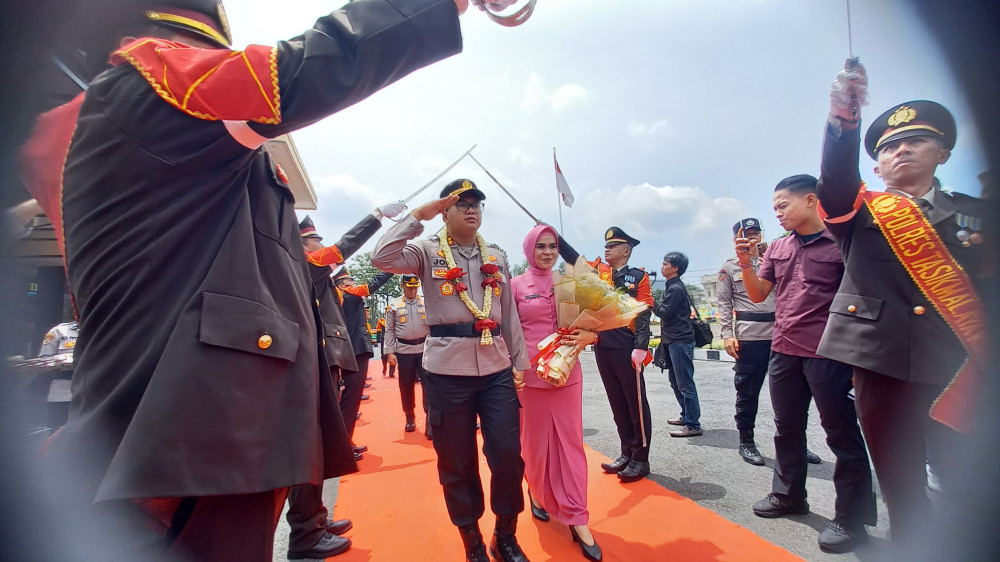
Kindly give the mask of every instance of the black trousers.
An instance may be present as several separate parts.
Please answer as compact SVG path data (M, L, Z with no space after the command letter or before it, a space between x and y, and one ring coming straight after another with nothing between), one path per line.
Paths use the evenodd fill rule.
M356 354L357 363L361 372L347 371L341 371L341 379L344 384L340 398L340 407L348 435L353 439L353 435L363 392L369 361L372 357L372 353Z
M860 368L854 368L855 388L858 412L883 496L887 502L892 542L902 545L916 545L925 537L934 535L932 507L925 490L927 478L925 464L929 450L933 459L933 466L946 485L960 467L963 436L952 429L931 419L928 413L933 402L943 390L943 386L908 382Z
M736 390L735 419L737 429L741 431L754 430L758 409L760 392L767 374L771 348L771 340L762 340L758 341L739 341L740 346L739 357L734 364L734 385Z
M299 551L308 550L315 546L323 537L326 531L326 522L329 516L327 508L323 504L322 497L323 485L302 484L290 487L288 494L288 500L289 508L286 514L286 519L290 527L290 533L288 547L288 551Z
M422 380L422 353L416 354L401 354L397 353L396 357L399 370L399 386L402 406L407 422L415 421L415 386L418 379ZM427 392L422 390L424 414L428 413Z
M858 423L854 402L848 395L851 385L851 366L825 358L806 358L772 351L769 366L771 399L775 417L776 433L774 438L776 457L772 488L773 492L797 501L805 500L807 468L806 457L806 430L810 400L815 399L822 426L827 436L826 441L836 458L833 480L836 492L835 509L836 517L846 523L862 523L873 526L876 521L876 508L869 460Z
M646 390L643 373L639 373L637 389L637 376L631 364L631 349L595 347L595 358L608 398L621 442L621 454L637 461L647 462L652 432L651 412L646 395Z
M480 420L484 443L483 451L491 471L491 509L498 516L515 516L524 510L522 482L524 468L520 445L519 402L514 386L511 369L480 377L452 376L427 373L423 382L423 390L428 395L429 419L433 432L433 445L438 457L438 472L450 518L456 526L474 525L485 512L484 494L479 473L476 427L476 415Z

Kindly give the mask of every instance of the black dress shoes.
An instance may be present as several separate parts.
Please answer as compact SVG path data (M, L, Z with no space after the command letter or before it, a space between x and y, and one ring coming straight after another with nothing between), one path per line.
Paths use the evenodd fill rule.
M355 453L364 453L368 451L368 447L364 445L360 445L362 446L353 446L353 449Z
M430 425L425 425L425 430L424 434L427 440L433 440L433 434Z
M363 387L364 388L369 388L371 387L371 383L365 383Z
M535 501L529 488L528 492L529 504L531 509L531 513L534 518L540 521L545 522L549 521L550 517L548 513L544 508L535 506Z
M407 421L404 427L404 431L407 432L412 432L416 431L416 426L414 421Z
M602 552L595 539L594 545L586 545L580 537L575 528L571 524L570 528L571 534L574 541L579 543L583 555L586 559L597 562L602 560Z
M368 400L370 399L370 395L364 394L363 394L360 399L363 401Z
M626 468L620 471L617 475L621 482L626 483L637 481L648 475L650 472L650 467L648 462L638 461L631 461Z
M358 461L362 460L363 456L363 454L358 452L354 452L354 457L356 461Z
M751 442L749 443L740 443L739 448L739 453L745 462L758 466L763 466L765 463L759 451L755 445L756 444Z
M822 462L821 458L817 455L811 451L807 449L806 454L806 459L807 463L812 464L821 464Z
M326 522L326 531L331 534L339 536L342 535L353 528L353 522L349 519L336 520L328 519Z
M606 473L611 474L617 473L626 468L631 461L630 457L623 455L610 463L602 463L601 467Z
M856 547L870 539L864 524L850 524L839 521L835 519L820 534L818 538L818 543L821 549L828 552L839 553L846 553L852 551Z
M344 553L351 547L351 540L346 538L333 535L329 533L325 533L318 543L309 550L301 551L290 551L286 554L288 559L316 559L321 560Z
M809 504L804 500L797 502L771 493L765 498L757 502L753 506L753 511L757 516L765 518L774 518L792 514L797 515L803 515L809 513Z

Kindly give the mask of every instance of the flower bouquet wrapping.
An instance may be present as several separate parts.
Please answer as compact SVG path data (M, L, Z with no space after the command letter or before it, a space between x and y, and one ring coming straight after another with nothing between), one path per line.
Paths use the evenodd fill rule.
M576 362L579 351L573 344L562 344L562 336L576 329L582 329L595 332L629 326L636 316L648 309L648 305L638 301L600 278L595 270L581 256L574 265L567 264L564 276L554 272L554 291L559 329L539 342L537 346L540 351L531 361L537 364L536 372L540 378L556 386L565 385Z

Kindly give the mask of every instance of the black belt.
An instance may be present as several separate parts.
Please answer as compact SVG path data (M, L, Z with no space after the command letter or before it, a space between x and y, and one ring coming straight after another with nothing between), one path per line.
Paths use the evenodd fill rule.
M458 323L456 324L447 324L433 325L429 326L430 330L430 336L435 337L481 337L482 331L476 329L473 323ZM497 336L501 333L499 327L489 330L493 336Z
M762 312L740 311L736 311L735 316L736 320L740 321L763 322L775 322L775 312Z
M397 342L409 345L419 345L424 343L426 338L424 337L417 339L411 339L397 338Z

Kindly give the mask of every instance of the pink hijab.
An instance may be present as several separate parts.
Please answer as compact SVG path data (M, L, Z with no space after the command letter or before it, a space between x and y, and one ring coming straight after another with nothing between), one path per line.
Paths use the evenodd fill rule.
M523 242L523 248L529 267L526 274L532 276L532 280L535 286L539 288L540 294L548 294L551 290L553 285L552 278L551 269L540 269L534 259L534 252L535 246L540 238L546 234L552 235L555 239L558 247L558 234L551 225L539 225L529 231Z

